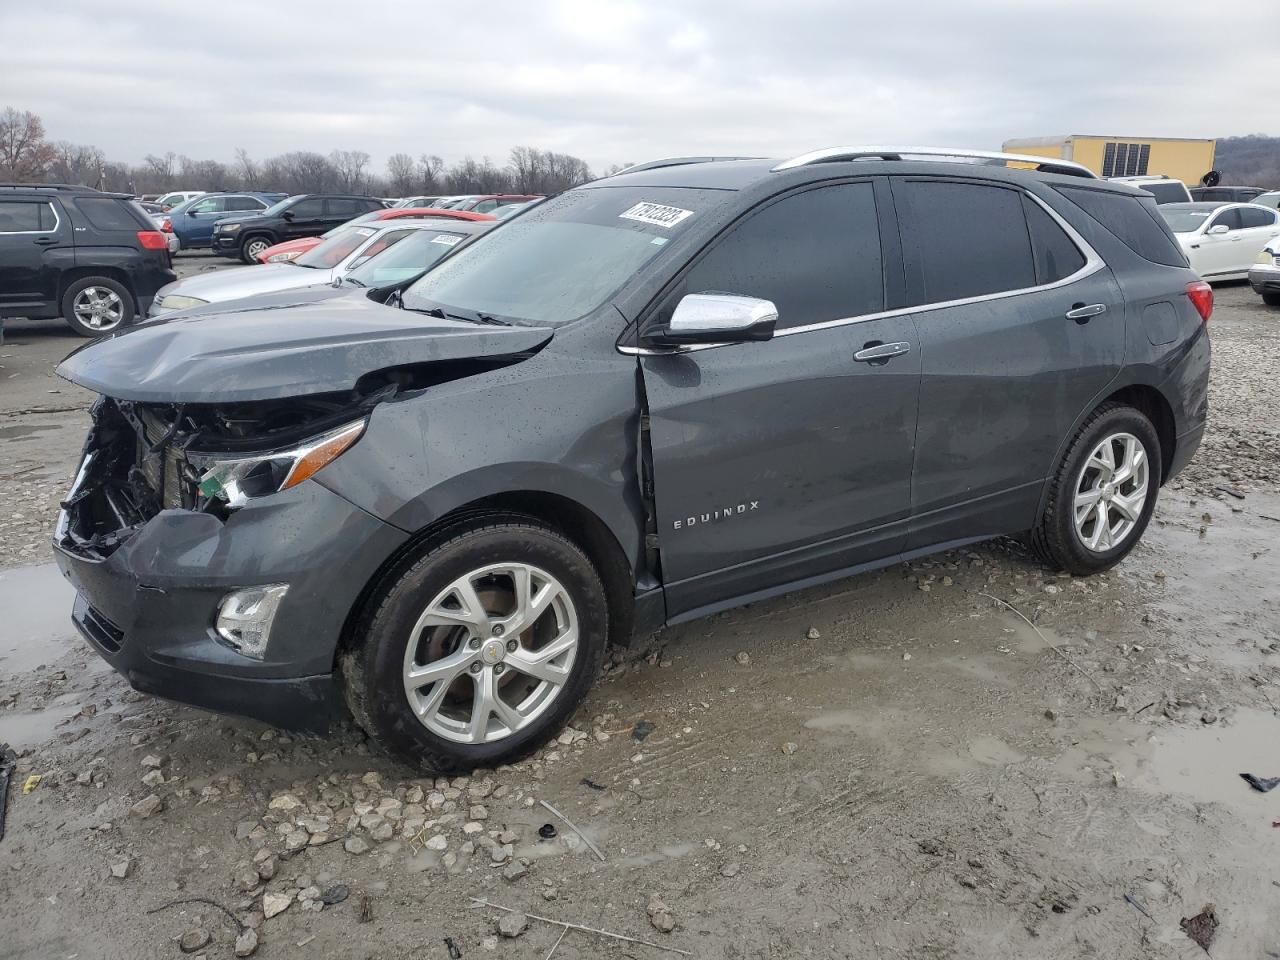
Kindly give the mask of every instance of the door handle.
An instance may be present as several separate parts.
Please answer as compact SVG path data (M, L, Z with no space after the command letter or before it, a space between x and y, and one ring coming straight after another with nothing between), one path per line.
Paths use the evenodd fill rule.
M1091 304L1075 303L1072 307L1065 315L1066 319L1081 320L1086 320L1094 316L1107 312L1107 305L1102 303Z
M911 349L909 343L905 342L883 343L870 342L852 356L856 362L883 362L895 357L908 353Z
M58 242L56 238L48 237L43 237L35 239L33 242L37 245L46 246L54 245Z

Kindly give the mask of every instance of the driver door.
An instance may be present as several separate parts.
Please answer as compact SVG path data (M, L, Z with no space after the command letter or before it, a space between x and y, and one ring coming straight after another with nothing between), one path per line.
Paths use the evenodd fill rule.
M867 179L805 189L768 202L722 234L678 279L644 327L664 326L684 294L718 292L772 300L779 314L773 339L642 357L641 366L648 407L658 533L668 617L692 616L736 598L782 592L787 586L899 552L906 539L920 366L914 323L909 315L884 317L886 275L902 283L896 238L882 243L877 204L888 201L883 185ZM892 344L898 352L888 359L866 357L867 349Z

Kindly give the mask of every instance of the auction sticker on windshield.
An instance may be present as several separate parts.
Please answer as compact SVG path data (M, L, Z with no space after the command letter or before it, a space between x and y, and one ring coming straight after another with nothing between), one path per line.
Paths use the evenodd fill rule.
M463 238L459 235L443 234L433 238L430 242L452 246L458 243Z
M646 201L642 201L620 214L619 218L637 221L669 229L692 215L693 211Z

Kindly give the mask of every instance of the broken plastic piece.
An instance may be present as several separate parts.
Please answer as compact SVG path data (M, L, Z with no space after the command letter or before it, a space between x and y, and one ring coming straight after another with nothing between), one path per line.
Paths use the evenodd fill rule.
M42 779L41 775L32 774L27 778L23 785L22 791L25 796L31 793L38 787Z
M539 828L538 833L542 839L554 839L557 835L557 830L553 823L547 823Z
M1195 942L1208 953L1211 944L1216 934L1216 930L1219 922L1213 904L1207 904L1200 913L1190 918L1184 918L1180 921L1180 925L1189 938Z
M642 741L648 737L656 728L655 724L646 720L640 720L634 726L631 733L632 738L637 741Z

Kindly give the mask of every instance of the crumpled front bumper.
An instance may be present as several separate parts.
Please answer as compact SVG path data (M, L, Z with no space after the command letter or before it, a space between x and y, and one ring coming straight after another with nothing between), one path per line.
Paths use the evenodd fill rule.
M105 557L75 548L67 538L55 538L55 561L78 592L72 620L98 653L140 691L211 710L242 715L284 727L322 732L329 727L337 701L333 671L336 650L347 616L380 566L403 544L407 535L310 480L289 490L251 502L222 520L212 514L176 509L162 510ZM245 657L220 641L212 627L222 598L234 589L269 583L286 583L290 586L275 618L264 660Z
M1250 285L1255 292L1259 294L1267 293L1276 294L1280 293L1280 266L1274 265L1256 264L1249 270L1248 277Z

